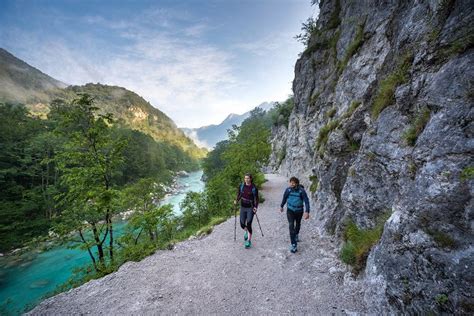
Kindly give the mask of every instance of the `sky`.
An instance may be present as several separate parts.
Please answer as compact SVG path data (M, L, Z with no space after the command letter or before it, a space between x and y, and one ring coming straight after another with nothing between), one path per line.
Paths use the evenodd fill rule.
M0 5L0 46L26 62L54 78L69 84L80 85L90 82L122 86L137 93L172 118L179 127L197 127L219 123L231 113L241 114L266 101L284 101L291 93L295 62L305 47L293 38L301 32L301 25L308 17L317 15L318 6L311 6L311 0L265 0L111 1L69 0L55 1L1 0Z

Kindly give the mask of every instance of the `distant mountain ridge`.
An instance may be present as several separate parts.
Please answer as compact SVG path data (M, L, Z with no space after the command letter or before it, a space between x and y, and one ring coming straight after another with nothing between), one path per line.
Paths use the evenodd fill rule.
M227 116L220 124L214 125L210 125L197 128L181 128L185 133L189 137L193 139L196 143L209 149L215 146L217 142L227 139L227 130L231 128L234 125L240 126L243 121L250 116L250 111L240 114L236 114L232 113ZM273 107L277 102L264 102L257 106L257 107L267 111Z
M23 103L34 115L45 116L49 111L49 104L56 98L68 100L76 98L78 93L86 93L94 97L95 103L102 113L112 113L117 120L123 125L143 132L151 136L157 141L162 141L177 145L193 157L198 158L204 157L207 151L199 147L179 129L176 125L168 116L135 93L122 87L88 83L82 86L68 86L24 62L5 50L0 48L0 102L8 103Z
M43 102L46 100L50 101L51 95L59 90L67 87L68 85L51 77L16 57L4 49L0 47L0 102L11 102L28 103Z

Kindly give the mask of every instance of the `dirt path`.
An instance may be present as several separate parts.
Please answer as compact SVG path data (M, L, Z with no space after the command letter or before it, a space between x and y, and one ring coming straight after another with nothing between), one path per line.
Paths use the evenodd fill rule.
M213 233L203 239L186 241L177 245L173 251L160 251L138 263L126 263L116 272L98 280L91 281L78 288L46 300L33 310L32 314L167 314L314 314L341 314L364 313L363 295L360 283L351 280L343 264L339 262L335 242L319 236L312 219L303 222L300 236L299 251L295 254L288 252L289 238L286 215L278 212L279 205L287 180L277 175L267 175L267 180L262 190L266 200L260 207L258 214L265 236L261 236L256 219L254 223L253 249L243 249L243 231L238 227L237 242L233 242L234 218L215 227Z

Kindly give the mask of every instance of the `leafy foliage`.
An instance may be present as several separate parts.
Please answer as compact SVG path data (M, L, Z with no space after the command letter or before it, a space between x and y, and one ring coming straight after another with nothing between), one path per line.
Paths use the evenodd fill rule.
M278 103L270 110L268 115L270 116L273 125L284 125L288 127L290 115L294 107L294 100L293 96L290 96L287 100L282 103Z
M39 236L47 235L53 224L59 220L66 206L71 206L64 198L69 189L68 182L81 179L83 187L88 187L90 195L95 190L101 174L107 174L108 180L113 185L112 192L143 178L150 177L161 183L169 183L172 178L172 172L181 170L191 171L199 168L199 162L177 145L155 141L152 137L141 132L123 127L109 114L99 114L99 110L90 96L84 96L71 103L58 99L52 102L47 118L41 119L30 115L26 107L22 105L0 104L0 189L0 210L3 215L0 220L0 251L6 251L15 247L19 247ZM102 146L105 140L109 143L95 154L87 156L87 141L94 141L96 146ZM110 165L119 153L113 151L113 144L120 145L120 158L114 166ZM69 227L63 225L62 230L72 230L74 226ZM81 142L80 134L86 132ZM98 163L92 168L93 159ZM89 105L79 104L88 101Z

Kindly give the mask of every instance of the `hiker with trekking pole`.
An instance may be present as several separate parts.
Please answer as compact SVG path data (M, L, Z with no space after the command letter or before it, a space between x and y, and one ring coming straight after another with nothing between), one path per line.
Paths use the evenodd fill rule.
M244 177L244 182L239 185L236 200L233 202L236 206L240 199L240 223L241 227L244 231L244 244L247 249L251 247L252 229L252 222L254 215L256 216L258 205L258 191L252 180L252 174L246 173ZM234 231L234 241L235 239L235 229ZM263 231L262 234L263 237Z
M285 190L281 204L280 208L280 212L283 212L283 208L286 203L287 205L287 218L289 223L290 241L291 241L290 250L293 254L297 252L297 244L300 240L299 235L301 224L302 217L306 220L309 219L310 206L308 197L303 185L300 185L299 180L295 177L291 177L289 181L289 187ZM304 210L303 203L305 207Z

